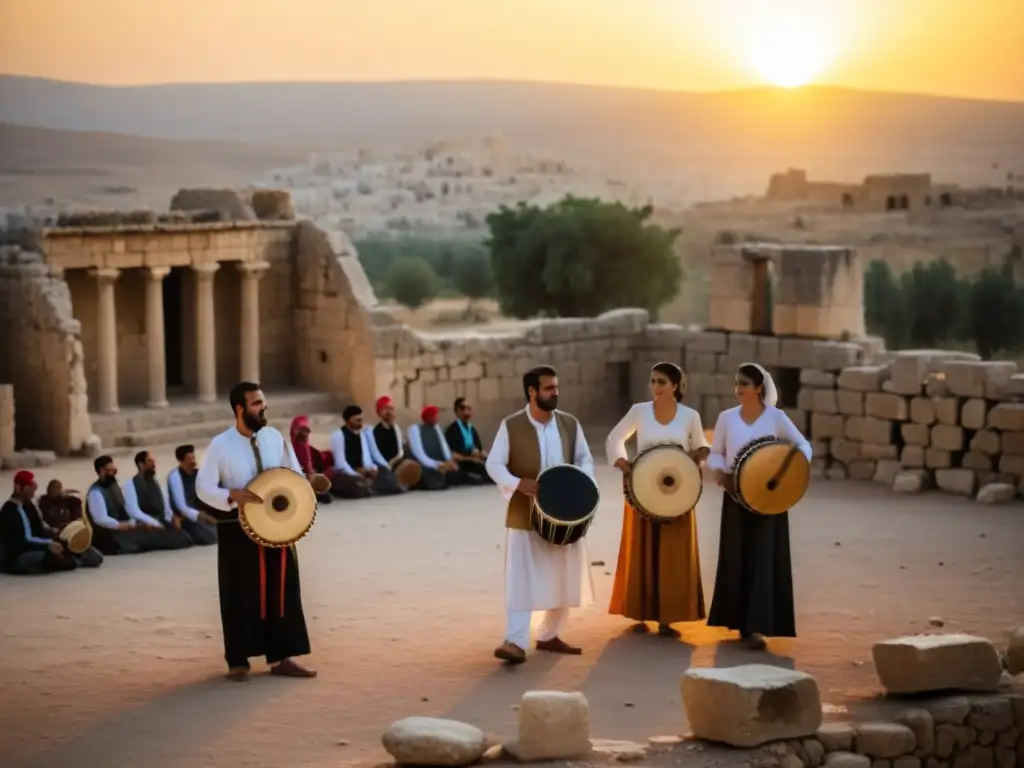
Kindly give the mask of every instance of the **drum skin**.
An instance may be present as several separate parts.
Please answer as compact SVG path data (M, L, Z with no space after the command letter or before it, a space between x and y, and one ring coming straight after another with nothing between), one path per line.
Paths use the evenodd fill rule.
M84 553L90 548L92 540L92 532L88 525L81 520L74 520L69 523L60 531L59 539L72 554L78 555Z
M600 494L597 484L581 469L571 464L560 464L543 470L537 478L538 488L531 510L531 524L538 535L546 541L557 546L568 546L580 540L586 533L593 521L600 499Z
M737 501L752 512L763 515L776 515L789 511L803 498L810 484L810 465L802 451L789 441L774 437L768 437L752 441L737 454L734 472L734 483ZM777 477L777 484L774 488L770 487L770 482ZM788 459L789 463L784 472L778 475Z
M397 482L401 485L407 488L415 487L419 482L422 474L422 467L416 462L409 459L404 459L395 466L395 474Z
M696 507L703 491L703 478L699 466L682 447L676 444L662 444L648 447L638 453L634 459L624 486L627 500L636 511L658 522L670 522L680 519Z
M249 538L262 546L270 548L280 548L292 545L304 536L314 523L318 506L316 494L309 482L303 475L289 468L279 467L267 470L256 477L246 488L262 499L262 503L248 503L243 506L239 514L239 522Z

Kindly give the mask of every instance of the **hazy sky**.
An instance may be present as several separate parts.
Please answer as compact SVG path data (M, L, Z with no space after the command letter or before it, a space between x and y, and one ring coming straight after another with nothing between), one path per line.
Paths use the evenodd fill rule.
M214 81L297 80L325 81L492 78L559 81L701 91L730 89L768 83L797 84L807 81L874 89L1024 101L1024 0L545 0L25 0L0 0L0 72L108 84Z

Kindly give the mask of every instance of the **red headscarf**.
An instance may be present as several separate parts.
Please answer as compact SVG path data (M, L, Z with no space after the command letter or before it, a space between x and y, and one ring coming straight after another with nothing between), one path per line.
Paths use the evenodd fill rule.
M431 426L437 423L437 421L439 414L439 407L432 405L426 405L421 412L421 418L424 423Z
M383 395L377 399L375 406L377 412L379 415L383 408L387 406L393 406L394 403L391 397L386 395Z
M290 428L290 436L293 448L297 458L304 472L308 475L313 474L311 446L308 439L299 441L296 436L301 428L310 429L310 420L304 415L299 415L292 420Z
M35 474L28 470L21 470L16 472L13 478L13 485L16 487L24 487L35 482Z

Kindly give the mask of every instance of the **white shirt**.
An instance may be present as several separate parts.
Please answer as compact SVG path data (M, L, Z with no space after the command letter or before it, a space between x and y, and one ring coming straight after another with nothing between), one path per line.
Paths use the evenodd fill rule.
M121 522L110 516L106 503L105 498L99 488L94 487L87 493L86 502L88 512L94 524L107 529L116 530L121 526ZM135 527L136 521L132 519L126 522L131 527Z
M518 486L520 479L512 474L508 468L510 449L506 419L502 420L486 462L486 468L489 475L498 486L504 499L510 499ZM536 431L541 455L541 470L557 465L566 463L558 423L554 416L546 423L539 422L532 417L527 406L526 414ZM577 419L575 446L575 454L571 463L579 467L596 482L594 475L594 461L580 424Z
M434 470L442 463L433 459L426 454L423 444L421 434L422 429L433 429L437 432L445 461L451 461L452 457L447 441L439 424L435 424L431 427L421 423L411 425L408 436L410 453L421 465Z
M606 440L606 454L608 462L613 465L619 459L628 460L626 441L635 433L637 437L637 446L638 450L657 444L671 443L679 445L688 452L702 448L709 447L705 437L699 413L693 409L680 403L676 403L676 412L669 424L663 424L656 420L653 401L633 405L609 434Z
M362 455L361 468L366 469L372 469L375 464L383 468L388 468L388 464L381 454L368 428L364 427L358 434L360 439ZM344 430L340 428L331 435L330 446L334 459L334 468L352 476L359 474L356 469L350 466L346 458L346 446Z
M789 440L797 446L810 462L812 455L811 446L783 411L773 406L766 406L764 411L753 424L748 424L740 417L740 406L723 411L719 416L715 428L708 464L709 468L730 473L737 453L751 441L758 438L772 436Z
M130 517L136 521L145 525L160 526L160 522L143 511L140 506L134 483L134 477L125 483L122 488L126 511ZM166 522L170 524L173 520L173 515L167 495L166 490L156 481L163 498Z
M237 505L229 499L229 491L244 489L258 474L258 468L250 441L233 426L214 437L206 451L196 479L196 494L203 502L217 509L227 512L233 511ZM265 426L256 433L257 442L264 470L277 467L287 467L305 476L291 445L276 428Z
M199 511L191 507L187 503L183 481L181 477L181 467L176 467L168 476L167 482L169 495L173 501L176 508L181 511L182 515L193 522L198 522L199 518Z

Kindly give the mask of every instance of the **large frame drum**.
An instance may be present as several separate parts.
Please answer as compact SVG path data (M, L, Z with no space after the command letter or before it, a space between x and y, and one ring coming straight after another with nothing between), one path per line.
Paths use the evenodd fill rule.
M785 513L794 507L805 495L810 483L810 464L800 448L790 441L773 436L767 436L750 441L736 455L733 467L733 498L746 509L761 515L775 515Z
M546 541L557 546L568 546L580 540L586 533L593 521L600 499L600 491L595 482L579 467L569 464L561 464L544 469L537 477L538 489L531 506L531 524L538 535Z
M93 533L87 522L77 519L70 522L62 529L58 535L58 539L66 548L71 554L78 555L85 553L90 548L92 543Z
M400 486L408 489L416 486L420 481L422 474L422 469L419 463L408 458L404 458L396 464L393 471Z
M624 483L624 492L626 499L637 512L658 523L669 523L682 518L696 506L703 492L703 477L699 466L679 444L660 444L647 447L639 452L631 463L630 471Z
M239 512L239 521L246 535L256 543L269 548L283 548L293 545L308 532L314 523L318 507L316 492L310 482L304 475L286 467L279 467L266 470L257 476L246 488L262 499L262 503L248 503L243 505Z

